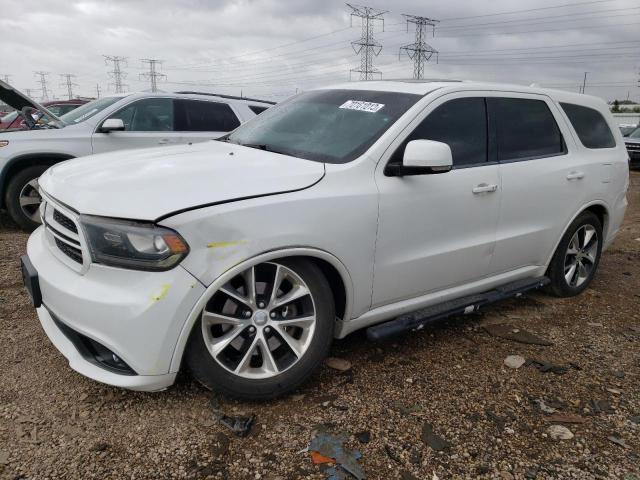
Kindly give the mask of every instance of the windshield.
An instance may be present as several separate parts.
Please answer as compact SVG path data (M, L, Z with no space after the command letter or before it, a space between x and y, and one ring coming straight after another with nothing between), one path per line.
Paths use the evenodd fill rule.
M0 122L4 123L9 122L11 122L17 118L18 114L16 111L14 111L0 118Z
M636 138L640 139L640 128L636 128L630 135L629 133L629 138Z
M60 117L63 122L67 124L76 124L82 122L125 97L103 97L105 98L98 99L83 105Z
M288 101L270 108L251 121L241 126L223 139L230 142L250 146L310 160L329 163L346 163L352 161L367 150L392 124L420 99L420 95L402 93L359 90L321 90L301 94Z

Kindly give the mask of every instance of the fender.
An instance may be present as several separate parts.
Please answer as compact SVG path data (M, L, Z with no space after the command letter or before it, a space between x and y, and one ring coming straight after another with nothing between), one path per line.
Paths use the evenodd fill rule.
M52 164L74 158L75 156L63 153L54 153L52 152L48 153L42 152L44 153L30 153L16 156L12 158L4 165L0 171L0 207L4 207L5 188L8 180L8 174L16 163L23 161L33 161L44 160L53 161Z
M170 368L170 373L175 373L179 371L185 348L190 334L210 296L214 292L236 275L248 268L264 262L285 257L300 256L313 257L324 260L331 264L339 273L345 286L345 297L346 301L344 319L351 319L353 291L353 285L351 277L345 265L335 256L325 251L309 247L294 247L266 252L253 257L238 264L226 271L207 287L204 293L192 309L181 331L173 353Z
M609 216L610 209L608 205L605 201L601 199L597 199L582 205L566 224L556 241L553 249L544 264L545 268L548 268L551 261L561 241L572 222L583 212L590 207L597 205L602 207L606 210L606 215ZM603 230L603 251L604 249L604 241L607 237L607 228L608 226L606 222L602 224Z

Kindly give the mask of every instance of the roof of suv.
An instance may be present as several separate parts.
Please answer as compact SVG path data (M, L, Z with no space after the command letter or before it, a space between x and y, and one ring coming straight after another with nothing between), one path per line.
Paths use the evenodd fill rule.
M445 89L450 91L465 90L482 90L524 93L548 95L561 102L569 102L596 107L606 106L606 102L598 97L561 90L540 87L534 84L527 86L515 84L483 82L453 79L426 79L422 80L406 79L396 80L378 80L349 82L318 88L357 90L387 91L422 95L426 95L436 90Z
M276 102L265 100L221 94L192 91L164 92L160 91L156 92L149 92L141 91L139 92L131 92L116 94L108 94L103 96L108 97L121 97L121 98L134 96L136 97L145 98L157 96L159 97L184 98L197 98L209 101L211 101L217 98L221 101L228 101L228 100L254 104L262 104L266 106L274 105Z

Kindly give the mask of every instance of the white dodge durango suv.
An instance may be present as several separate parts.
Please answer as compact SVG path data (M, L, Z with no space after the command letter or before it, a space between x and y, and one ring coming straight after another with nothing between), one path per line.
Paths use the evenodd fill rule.
M234 129L270 106L271 102L221 95L210 95L193 92L159 93L141 92L106 96L86 104L58 118L46 109L52 121L46 125L32 125L30 130L0 131L0 207L5 207L16 223L26 230L32 230L40 224L39 211L38 177L50 166L68 159L117 150L183 144L214 139ZM0 81L0 98L20 110L25 107L44 111L45 109L7 84Z
M352 83L306 92L272 108L217 141L177 147L113 153L65 162L48 169L40 179L43 225L30 236L22 271L46 334L79 373L108 384L140 390L159 390L171 385L182 366L207 387L241 398L270 398L296 388L324 359L333 340L365 327L371 340L419 329L428 321L474 310L487 303L542 286L561 297L582 293L594 277L602 250L610 244L620 227L627 204L628 164L624 143L604 101L584 95L517 86L450 81L428 82L383 81Z

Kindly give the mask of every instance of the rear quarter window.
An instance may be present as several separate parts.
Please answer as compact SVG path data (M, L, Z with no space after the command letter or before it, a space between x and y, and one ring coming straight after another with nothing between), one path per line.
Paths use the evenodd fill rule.
M585 147L590 149L611 148L616 146L615 139L604 117L597 110L579 105L567 103L560 104L566 114L575 130L581 142Z

